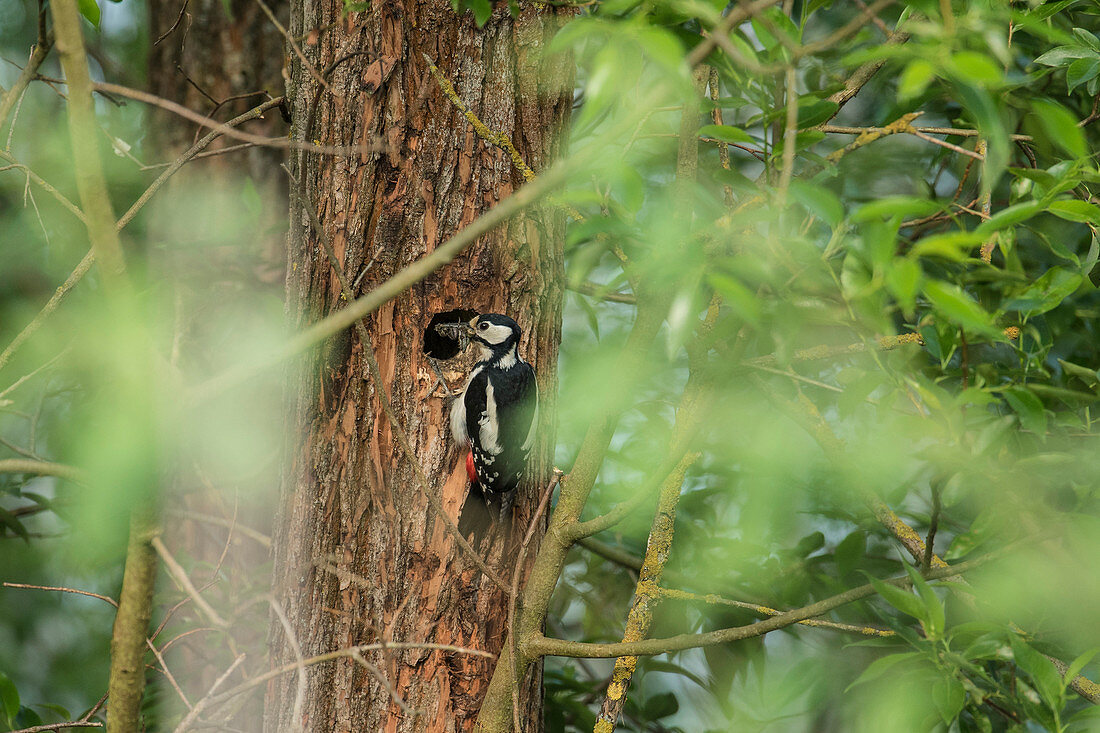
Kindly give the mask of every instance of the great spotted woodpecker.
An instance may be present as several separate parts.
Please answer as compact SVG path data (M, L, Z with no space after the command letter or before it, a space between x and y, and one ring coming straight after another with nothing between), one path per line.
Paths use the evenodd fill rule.
M517 349L522 330L512 318L499 314L485 314L474 318L460 326L480 349L480 359L474 366L464 389L454 401L450 415L452 433L458 445L468 445L467 470L471 483L471 491L460 515L459 530L473 529L479 535L485 521L493 516L487 508L499 506L499 516L502 522L508 522L514 492L522 477L535 436L538 412L538 390L533 368L520 357Z

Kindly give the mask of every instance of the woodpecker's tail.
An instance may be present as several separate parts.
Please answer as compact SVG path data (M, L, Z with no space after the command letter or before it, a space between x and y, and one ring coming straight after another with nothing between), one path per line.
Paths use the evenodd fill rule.
M473 543L475 547L494 530L497 524L498 510L491 498L485 494L479 484L472 483L468 494L460 512L457 525L460 533L467 538L473 535Z

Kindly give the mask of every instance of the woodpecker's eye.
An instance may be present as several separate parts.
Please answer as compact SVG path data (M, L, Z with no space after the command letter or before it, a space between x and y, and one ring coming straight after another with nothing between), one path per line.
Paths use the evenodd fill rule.
M478 329L481 331L487 331L489 327L490 324L487 322L483 322L478 325Z

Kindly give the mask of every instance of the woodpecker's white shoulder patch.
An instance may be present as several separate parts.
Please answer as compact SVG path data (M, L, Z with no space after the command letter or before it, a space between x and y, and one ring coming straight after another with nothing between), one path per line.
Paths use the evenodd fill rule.
M480 444L491 454L500 454L502 449L498 441L498 430L499 426L494 388L491 380L486 381L486 401L485 410L478 420Z
M466 392L471 382L483 368L480 364L471 373L462 391L456 397L452 406L450 416L450 422L452 434L457 444L466 445L469 441L469 436L467 430L467 421L465 401Z
M518 360L516 346L512 345L508 351L496 362L500 369L510 369L516 365Z

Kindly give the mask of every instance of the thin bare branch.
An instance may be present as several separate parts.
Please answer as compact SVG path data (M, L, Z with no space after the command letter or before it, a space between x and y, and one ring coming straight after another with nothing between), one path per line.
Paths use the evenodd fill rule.
M163 561L169 574L180 587L194 602L199 609L212 625L224 629L229 624L209 604L201 595L191 581L183 567L178 563L159 537L152 537L151 542L152 546Z
M107 596L88 591L58 586L45 586L19 583L3 582L3 586L13 588L64 592L93 597L108 603L118 609L118 602Z

